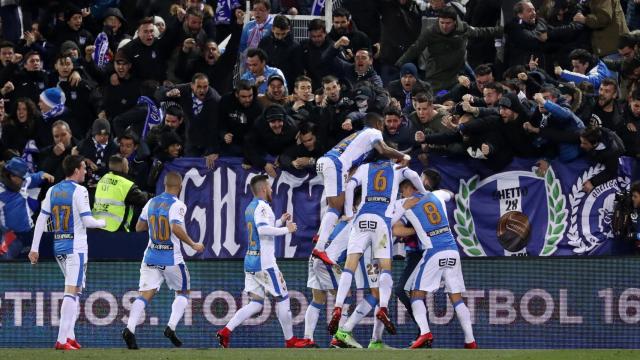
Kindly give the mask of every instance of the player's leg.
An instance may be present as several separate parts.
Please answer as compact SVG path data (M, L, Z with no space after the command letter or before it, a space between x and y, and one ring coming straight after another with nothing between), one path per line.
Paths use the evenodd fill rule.
M361 246L357 244L357 238L353 242L350 238L348 253L344 268L339 281L332 317L328 325L328 330L330 334L334 334L337 330L342 317L342 311L345 304L345 300L349 292L353 278L354 272L358 265L358 262L362 254Z
M139 324L145 309L154 296L164 280L162 272L159 268L142 263L140 270L139 293L138 297L135 299L131 306L127 325L122 332L122 336L128 348L133 350L138 349L135 333L137 325Z
M454 308L455 312L464 334L465 340L464 347L473 349L478 348L473 334L471 318L469 309L464 302L460 293L454 293L449 296Z
M413 290L411 293L411 307L414 315L414 319L418 325L420 330L420 334L415 341L411 344L410 348L414 349L417 348L425 348L423 347L431 348L433 338L428 324L427 311L425 303L427 292L419 290Z
M374 257L378 262L380 270L379 287L380 296L379 299L379 305L380 309L376 312L376 317L382 322L389 333L394 334L396 333L395 325L391 321L388 309L388 305L393 288L393 282L391 269L392 267L392 250L390 226L388 220L375 215L370 218L377 223L372 244Z
M304 338L313 341L314 337L315 328L316 328L320 313L324 309L326 302L326 291L321 290L317 289L312 289L312 300L307 309L305 315L305 327Z
M404 305L410 317L415 321L412 309L411 301L412 301L406 290L405 292L405 285L417 265L422 258L422 251L415 250L411 251L407 251L405 263L405 267L396 286L394 291L396 296L400 302Z
M190 275L186 264L178 264L178 265L167 267L164 272L165 279L169 288L176 291L174 300L172 304L172 311L166 329L165 327L164 336L170 339L174 346L178 347L182 346L182 341L177 337L176 330L177 325L184 315L185 310L188 305L188 301L190 292Z
M318 160L317 169L323 178L324 190L328 206L326 211L321 220L318 232L318 240L316 248L321 251L324 249L324 245L328 239L343 210L345 197L344 192L344 175L340 164L328 158L324 157Z
M478 348L473 333L470 311L464 302L461 293L466 291L460 263L459 252L451 250L442 252L446 254L448 267L443 270L443 274L445 285L445 290L450 294L449 297L453 306L462 329L465 337L465 342L464 347L473 349Z
M68 343L67 339L73 325L77 313L78 305L78 300L77 295L84 284L84 278L85 254L79 253L73 254L61 255L57 257L58 263L65 277L65 281L64 294L60 310L60 325L55 348L62 350L76 350L76 347Z
M221 347L228 348L230 344L230 338L232 331L239 326L246 320L263 310L265 294L264 286L258 281L258 279L254 273L245 273L245 285L244 292L248 294L250 299L249 303L245 305L236 312L223 329L220 330L215 334Z
M75 332L75 325L80 314L80 301L82 290L86 284L86 275L87 263L85 260L84 265L80 270L83 272L83 277L82 284L78 287L78 291L76 297L76 309L69 331L67 335L67 343L79 349L83 347L80 344L76 339Z

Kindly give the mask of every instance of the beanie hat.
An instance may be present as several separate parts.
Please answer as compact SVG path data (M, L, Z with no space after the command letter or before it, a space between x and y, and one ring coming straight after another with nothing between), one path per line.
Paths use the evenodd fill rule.
M264 115L265 119L269 122L276 120L279 120L284 121L286 118L286 112L284 108L280 105L276 104L274 104L265 109Z
M60 105L64 105L66 101L66 97L64 93L59 87L53 87L55 88L50 88L43 91L40 95L40 100L44 102L47 105L52 108Z
M99 118L94 121L94 122L92 126L92 135L106 135L110 134L110 125L108 121L109 120Z
M5 164L4 169L8 171L12 175L22 178L24 178L27 173L29 168L27 163L22 158L18 157L13 157Z
M400 72L400 77L402 77L408 74L412 75L413 77L417 78L417 70L416 66L412 63L406 63L401 67Z
M64 42L63 42L60 47L60 53L63 54L73 49L77 50L79 52L80 50L78 46L74 41L68 40Z

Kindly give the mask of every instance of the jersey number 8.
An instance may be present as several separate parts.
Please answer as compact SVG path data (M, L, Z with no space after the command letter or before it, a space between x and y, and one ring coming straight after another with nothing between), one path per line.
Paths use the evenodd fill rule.
M432 202L428 202L424 204L423 209L427 218L430 223L435 225L440 223L442 219L442 217L438 210L437 206L433 203Z
M168 241L170 238L170 226L167 217L163 216L157 216L153 215L149 217L149 222L151 233L152 239L159 241Z

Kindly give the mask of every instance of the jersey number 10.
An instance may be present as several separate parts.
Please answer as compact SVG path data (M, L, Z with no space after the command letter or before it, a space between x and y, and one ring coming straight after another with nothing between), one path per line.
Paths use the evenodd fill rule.
M149 223L151 234L152 239L159 241L168 241L170 238L170 226L167 217L163 216L157 216L153 215L149 217Z

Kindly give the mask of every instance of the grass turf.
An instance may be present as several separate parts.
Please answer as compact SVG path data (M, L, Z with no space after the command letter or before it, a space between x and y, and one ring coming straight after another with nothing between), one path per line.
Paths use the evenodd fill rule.
M3 359L37 360L72 359L82 359L121 360L125 359L146 360L181 360L210 359L249 360L257 359L298 360L361 360L383 360L396 359L409 360L413 359L444 360L452 359L459 360L505 360L509 359L536 360L564 360L568 359L593 360L613 360L640 359L640 351L634 350L593 350L589 349L571 350L447 350L440 349L422 350L359 350L351 349L347 350L337 349L262 349L145 349L137 351L132 351L121 349L84 349L77 351L64 352L47 349L0 349Z

